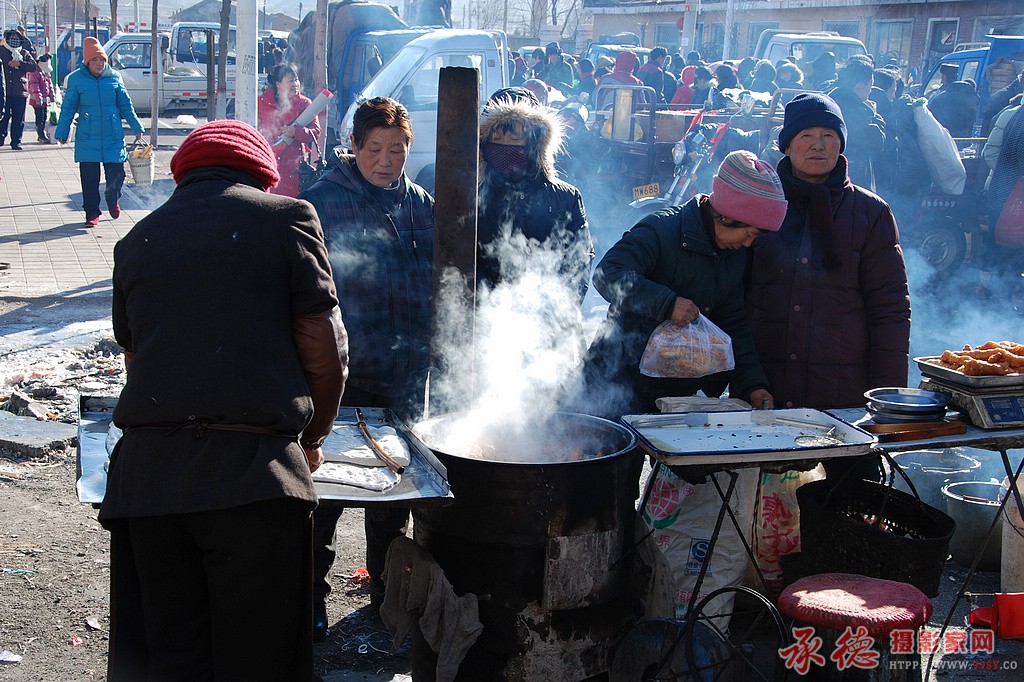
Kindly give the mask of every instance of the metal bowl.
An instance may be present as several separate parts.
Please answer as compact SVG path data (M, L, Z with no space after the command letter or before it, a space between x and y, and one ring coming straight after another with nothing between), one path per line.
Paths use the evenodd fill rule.
M949 396L938 392L920 389L906 388L876 388L865 392L864 396L869 400L868 405L877 411L893 414L902 414L915 415L926 414L930 415L941 414L949 403Z
M870 403L867 408L867 412L870 416L873 422L880 424L897 424L902 423L935 422L942 421L945 416L945 411L930 413L912 414L892 412L885 412L873 409Z

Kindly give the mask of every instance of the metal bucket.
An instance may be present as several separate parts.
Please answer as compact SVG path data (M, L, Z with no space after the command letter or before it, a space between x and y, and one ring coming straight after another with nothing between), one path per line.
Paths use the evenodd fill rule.
M945 499L941 490L947 484L976 478L981 465L980 461L967 455L959 447L949 449L923 450L896 453L891 456L897 462L914 484L923 502L940 510L945 509ZM902 477L897 475L894 480L896 488L909 493L910 489Z
M980 552L981 556L978 565L979 570L994 571L1000 569L1001 555L1001 518L997 523L992 535L985 545L986 535L999 510L1000 496L1000 484L996 482L967 481L948 484L942 490L945 497L947 513L956 521L956 528L950 542L950 552L954 560L963 566L970 567Z
M550 444L571 453L582 443L584 456L573 461L533 462L504 436L501 443L511 461L484 460L447 453L438 429L457 420L451 415L423 422L414 430L446 467L455 502L449 507L413 510L415 540L430 551L458 594L475 593L480 599L480 619L485 629L462 663L457 679L472 682L531 680L574 682L606 672L610 663L613 644L635 617L634 603L627 590L629 554L634 542L635 503L643 460L631 432L616 423L586 415L562 413L532 431L546 433ZM416 680L432 680L435 659L425 647L413 647L413 672Z

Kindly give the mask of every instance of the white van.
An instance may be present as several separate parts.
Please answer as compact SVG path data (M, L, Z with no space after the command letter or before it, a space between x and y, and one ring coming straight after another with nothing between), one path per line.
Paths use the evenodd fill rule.
M425 34L411 41L395 54L366 85L343 117L338 135L340 143L347 146L351 135L354 113L362 101L378 96L386 96L400 101L409 111L415 138L406 167L408 176L418 182L423 176L432 178L436 147L439 77L441 68L454 66L478 68L481 80L481 103L494 92L508 85L508 48L505 34L500 31L441 29Z

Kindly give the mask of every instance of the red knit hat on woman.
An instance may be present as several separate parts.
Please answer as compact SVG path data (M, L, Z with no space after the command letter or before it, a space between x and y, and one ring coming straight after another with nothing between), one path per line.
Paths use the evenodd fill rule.
M270 144L255 128L241 121L229 119L211 121L199 127L189 134L170 161L170 169L177 185L188 172L200 167L224 166L245 172L258 181L265 191L278 184L280 178L275 157Z

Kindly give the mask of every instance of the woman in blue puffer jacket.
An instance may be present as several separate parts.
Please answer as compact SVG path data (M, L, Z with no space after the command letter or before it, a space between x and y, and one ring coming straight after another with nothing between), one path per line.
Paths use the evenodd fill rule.
M86 37L83 44L84 65L69 76L55 136L59 143L67 143L73 118L78 114L75 148L75 161L79 163L86 223L91 226L97 225L101 214L99 203L100 164L106 177L105 199L111 218L116 219L120 214L119 198L125 177L124 166L127 156L121 119L127 121L137 141L141 140L144 128L136 115L127 91L119 74L108 65L107 55L95 37Z

